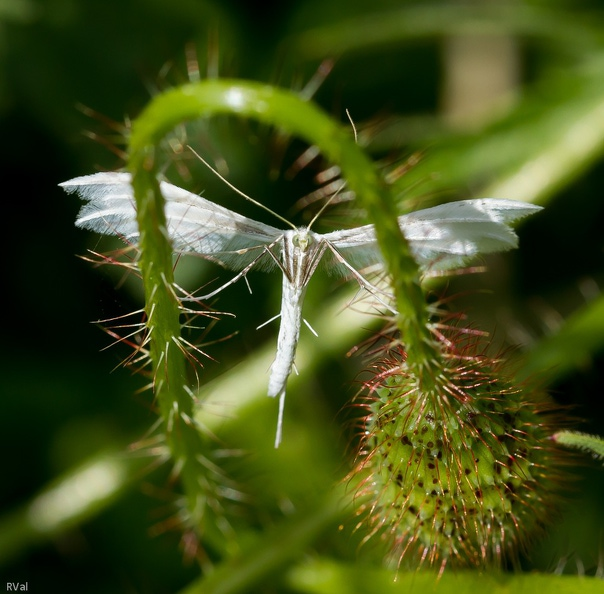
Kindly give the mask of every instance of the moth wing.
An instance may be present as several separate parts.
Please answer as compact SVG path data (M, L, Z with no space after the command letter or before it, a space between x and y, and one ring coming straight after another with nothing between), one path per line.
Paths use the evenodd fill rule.
M453 202L422 210L399 217L399 225L410 244L414 256L421 267L426 270L445 271L465 265L477 255L510 250L518 246L518 238L511 224L542 209L542 207L518 201L495 199L476 199Z
M175 252L184 253L195 253L235 270L241 270L261 254L263 249L281 236L283 231L238 214L167 182L160 182L160 190L165 200L165 208L168 233ZM80 211L76 222L76 226L104 234L120 236L127 241L136 242L139 236L136 214L136 209L130 174L123 172L105 172L76 178L59 184L68 192L75 192L86 202ZM260 259L269 267L273 265L273 259L268 256Z
M542 207L518 201L494 199L477 199L448 203L404 215L398 219L401 230L408 241L413 255L423 270L444 271L460 267L477 255L512 249L518 246L518 238L510 224L542 209ZM357 228L329 233L321 236L333 245L352 266L359 268L375 264L382 260L377 247L374 228L371 224Z

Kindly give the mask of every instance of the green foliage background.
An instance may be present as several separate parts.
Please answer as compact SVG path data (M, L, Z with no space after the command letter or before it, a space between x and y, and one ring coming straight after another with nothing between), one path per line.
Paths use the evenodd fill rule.
M300 379L294 379L288 397L284 446L272 451L276 411L262 391L276 327L254 328L277 312L281 280L275 275L252 274L253 297L242 284L222 294L217 306L238 316L218 324L208 337L217 339L238 329L238 336L205 349L218 361L206 361L201 382L217 378L207 419L226 446L241 452L225 459L225 471L248 496L230 519L236 536L209 535L205 568L216 566L216 573L198 587L199 567L182 561L178 532L155 535L174 511L164 471L136 474L145 465L119 455L155 422L148 393L136 393L146 381L117 366L128 351L119 347L103 350L111 340L89 321L120 315L141 306L139 288L108 269L95 269L74 255L110 246L72 226L79 204L55 185L74 176L122 166L121 159L82 132L90 131L112 144L120 134L77 107L81 104L118 123L135 117L156 92L188 80L184 48L195 48L203 75L218 47L219 74L300 87L310 79L322 58L337 57L336 65L316 94L318 104L344 122L347 108L361 131L365 121L379 116L381 127L366 148L377 158L403 158L422 150L422 161L399 181L402 207L454 198L489 196L538 201L547 209L520 229L521 250L489 260L487 273L449 281L446 294L461 293L456 306L466 308L473 324L493 332L498 345L521 344L522 373L542 373L558 402L573 405L583 431L604 434L603 387L604 302L602 298L604 201L601 189L604 140L604 6L597 2L458 3L305 1L256 5L244 2L72 0L0 1L0 107L4 193L4 303L0 437L4 452L0 502L0 576L3 582L29 581L31 590L75 592L176 592L190 585L191 591L343 592L343 584L363 584L363 591L408 591L405 579L390 587L390 576L379 572L381 552L377 544L359 548L351 517L333 512L328 494L350 466L347 404L357 390L362 357L345 358L345 352L369 334L338 327L338 316L330 316L346 290L323 274L311 282L305 314L322 335L301 344ZM445 40L474 33L503 34L514 41L520 70L515 96L486 119L452 127L445 111ZM291 206L314 186L305 173L290 182L274 172L291 165L302 149L296 142L283 153L277 150L273 131L226 117L193 131L228 163L231 182L298 223ZM547 538L529 548L523 570L601 573L604 480L601 465L584 457L566 505ZM52 482L100 459L118 461L129 475L105 498L43 535L28 531L27 512L34 497ZM189 187L241 213L274 223L199 169ZM191 285L212 280L218 271L195 262L181 272ZM548 590L586 592L593 583L555 580ZM215 422L225 401L236 421ZM261 377L257 387L251 369Z

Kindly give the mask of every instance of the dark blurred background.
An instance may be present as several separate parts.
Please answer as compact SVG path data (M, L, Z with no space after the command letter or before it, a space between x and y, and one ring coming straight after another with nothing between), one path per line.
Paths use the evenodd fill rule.
M0 162L5 214L2 234L3 270L0 425L3 459L0 506L8 514L53 479L96 452L130 443L155 421L148 396L135 393L146 381L117 366L127 352L120 347L105 349L112 340L91 321L120 315L141 306L135 291L116 290L120 277L76 257L96 248L99 240L73 226L79 203L56 185L74 176L122 167L124 162L109 146L126 149L118 127L134 119L155 93L195 77L194 55L202 75L216 67L220 75L301 87L311 79L324 59L335 58L335 65L316 93L316 101L343 122L348 107L372 154L386 162L402 161L421 150L422 162L404 198L430 204L443 198L475 196L487 189L520 188L497 197L538 200L548 209L521 229L521 251L510 256L506 265L472 280L473 288L488 287L498 295L477 312L481 300L474 296L471 307L478 323L506 342L531 343L556 332L573 313L602 298L604 198L602 192L604 126L604 7L600 1L430 3L390 0L265 2L178 0L7 0L0 3ZM177 534L150 538L156 504L136 487L98 516L50 542L21 551L0 573L2 581L28 581L40 592L175 592L198 572L181 562ZM281 182L271 182L271 153L261 162L250 136L270 147L271 134L237 123L225 129L217 149L236 173L230 181L284 213L308 190L297 185L285 207ZM603 546L592 538L601 532L600 518L582 512L588 507L602 509L602 464L586 462L585 479L578 489L586 498L563 520L570 528L556 539L562 549L537 554L537 567L551 570L564 554L592 569ZM552 390L560 402L574 405L584 430L603 434L602 330L596 323L583 360L555 379ZM235 343L215 347L222 362L254 348L256 319L246 324L245 307L238 308L239 324L252 328ZM544 180L532 175L528 184L514 175L544 158ZM280 281L265 290L266 318L274 314ZM226 311L247 295L243 291L224 298ZM334 416L350 394L335 398ZM284 167L295 160L295 148L286 154ZM263 336L275 338L270 327ZM575 542L567 535L577 529Z

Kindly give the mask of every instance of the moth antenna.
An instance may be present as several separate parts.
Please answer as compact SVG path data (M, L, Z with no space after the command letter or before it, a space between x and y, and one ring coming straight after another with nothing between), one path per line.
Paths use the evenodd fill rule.
M285 218L258 201L244 193L231 183L215 169L189 145L186 145L198 159L211 171L232 190L250 202L269 213L294 230L296 230L296 226Z
M309 230L315 222L323 213L326 209L341 191L342 191L346 184L343 181L340 186L334 193L325 203L315 215L308 225Z

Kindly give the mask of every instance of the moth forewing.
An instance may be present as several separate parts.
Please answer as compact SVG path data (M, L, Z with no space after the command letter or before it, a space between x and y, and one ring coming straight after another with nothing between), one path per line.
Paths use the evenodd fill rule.
M180 253L194 253L237 271L244 269L252 260L256 260L260 250L280 237L283 232L276 228L241 215L175 185L162 181L159 187L164 198L167 227L174 251ZM105 172L79 177L60 184L67 192L77 192L85 202L76 221L77 226L104 234L120 236L129 241L137 241L139 236L136 218L136 209L130 174L123 172Z
M495 199L475 199L448 203L417 211L398 217L399 226L409 245L414 258L423 271L445 271L460 268L477 255L509 250L518 246L518 237L510 225L516 221L541 210L540 206L518 201ZM373 224L329 233L322 236L339 252L346 262L358 270L381 262L381 257L377 244Z

